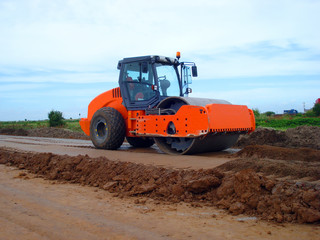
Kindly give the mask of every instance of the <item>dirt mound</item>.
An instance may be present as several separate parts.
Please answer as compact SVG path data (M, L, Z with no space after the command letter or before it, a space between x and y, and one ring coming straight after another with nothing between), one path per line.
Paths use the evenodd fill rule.
M320 164L320 150L318 150L307 148L288 148L280 147L265 145L250 145L245 147L240 151L232 155L231 157L250 157L265 158L283 160L308 161L306 162L319 162Z
M37 137L42 137L61 138L80 139L90 139L84 133L80 132L75 132L68 129L60 128L56 128L50 127L52 128L37 128L29 130L28 131L28 136Z
M12 128L4 129L0 129L0 134L11 135L22 136L41 137L58 138L79 139L88 139L90 138L83 133L81 132L75 132L68 129L48 127L44 127L46 128L38 128L26 130L24 129L10 129Z
M260 216L264 219L273 220L280 222L290 221L309 222L320 222L320 189L315 185L302 185L281 181L272 180L251 169L247 169L233 173L223 173L220 169L198 170L175 170L125 162L117 162L111 161L106 158L91 158L87 156L81 156L73 157L65 155L56 155L49 153L23 153L11 150L0 148L0 163L17 166L22 169L27 169L31 172L52 180L61 180L98 187L114 193L118 196L142 196L164 201L177 202L182 201L196 203L201 203L218 206L227 210L236 215L241 213Z
M243 147L249 145L275 145L279 144L280 145L287 141L287 138L285 132L279 131L273 129L267 128L257 128L255 131L248 135L241 135L241 136L236 144L237 147Z
M28 131L23 129L19 129L7 128L3 128L5 129L0 128L0 134L4 135L8 135L23 136L28 136Z
M294 180L303 184L310 184L305 180L312 181L316 181L320 180L320 151L306 148L292 149L263 145L265 146L251 145L246 147L237 153L232 155L231 157L239 157L241 158L231 161L219 166L218 169L225 171L239 172L239 171L250 168L266 176L271 175L274 177L281 178L285 177Z
M315 189L303 190L299 189L297 186L284 182L276 182L259 175L253 169L245 169L233 175L228 175L221 185L217 190L217 194L221 199L217 204L227 209L235 215L243 213L250 214L257 214L261 215L263 219L274 220L278 222L298 220L300 222L312 222L319 221L320 213L320 191Z
M268 128L257 128L252 134L246 135L241 136L235 146L240 148L250 145L269 145L283 147L292 147L290 148L298 147L303 148L301 147L306 147L320 150L320 127L310 126L299 126L299 127L291 129L286 130L285 132Z
M289 129L285 132L287 137L289 140L290 147L305 147L312 148L320 150L320 127L312 126L300 126L298 127L293 129Z

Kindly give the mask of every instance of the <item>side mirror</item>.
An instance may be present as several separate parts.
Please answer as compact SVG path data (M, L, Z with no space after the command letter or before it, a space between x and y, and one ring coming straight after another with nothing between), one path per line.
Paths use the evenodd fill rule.
M197 66L192 66L192 75L193 77L197 77L198 75L197 70Z
M122 61L119 61L117 67L118 71L119 70L121 69Z

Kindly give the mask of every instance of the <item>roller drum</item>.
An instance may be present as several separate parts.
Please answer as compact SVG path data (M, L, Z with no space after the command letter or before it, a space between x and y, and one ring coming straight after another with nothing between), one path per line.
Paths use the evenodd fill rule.
M198 153L220 151L228 148L234 145L238 141L239 134L231 133L211 133L204 136L193 138L169 137L154 137L155 142L162 151L171 154L194 154ZM192 98L176 97L168 97L159 103L157 107L163 109L172 109L176 112L184 105L190 105L201 106L205 107L206 105L215 103L218 104L232 104L229 102L224 100L214 99Z

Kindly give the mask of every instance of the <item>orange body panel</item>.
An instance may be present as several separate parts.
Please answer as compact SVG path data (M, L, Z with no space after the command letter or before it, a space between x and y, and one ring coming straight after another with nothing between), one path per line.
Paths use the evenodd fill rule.
M144 110L140 110L130 111L129 109L128 114L128 118L126 123L127 127L126 136L133 137L137 136L136 135L137 126L137 122L140 116L145 116L145 112Z
M138 117L137 121L136 130L136 135L151 136L163 136L186 137L191 137L200 136L208 133L209 128L208 122L208 118L207 113L205 108L200 106L184 105L179 110L175 115L147 115ZM170 123L174 124L176 130L176 134L168 134L167 130Z
M252 110L247 108L248 107L244 105L214 104L210 104L205 106L207 107L209 118L209 124L210 132L229 132L242 131L253 132L255 128L255 120L254 115Z
M86 118L81 118L81 120L79 121L81 128L86 135L90 136L90 120Z
M196 137L210 133L221 132L252 132L255 128L255 122L253 112L245 106L241 105L217 104L210 104L205 107L189 105L183 105L175 115L142 115L137 118L136 123L135 134L139 136L184 137ZM167 132L168 126L173 123L176 131L173 135Z
M95 112L101 108L106 107L111 107L119 111L123 117L125 121L126 122L127 122L128 114L127 110L122 104L123 100L120 93L120 89L119 87L110 90L99 95L91 101L88 107L88 114L87 118L82 118L80 121L80 125L82 129L85 133L86 135L90 136L90 122Z

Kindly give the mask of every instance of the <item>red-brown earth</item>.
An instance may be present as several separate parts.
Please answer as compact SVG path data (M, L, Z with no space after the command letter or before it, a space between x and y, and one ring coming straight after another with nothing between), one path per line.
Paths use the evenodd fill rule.
M194 207L206 207L223 209L235 216L241 214L246 216L278 223L312 223L318 226L320 219L320 128L304 126L282 132L270 129L260 128L250 135L241 137L236 146L243 149L235 153L226 155L231 159L216 167L207 169L181 169L134 163L129 161L115 161L104 157L94 158L87 155L74 156L32 152L4 147L0 147L0 163L10 166L14 166L23 171L27 170L29 174L22 173L21 179L39 176L47 180L92 186L112 194L120 199L133 199L138 204L149 199L160 204L168 204L187 203ZM25 134L29 136L83 138L69 131L53 129L31 130ZM3 130L1 134L12 134L12 132ZM135 154L134 150L129 154Z

